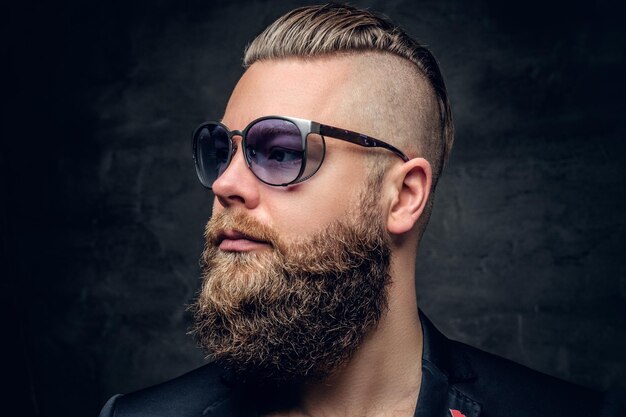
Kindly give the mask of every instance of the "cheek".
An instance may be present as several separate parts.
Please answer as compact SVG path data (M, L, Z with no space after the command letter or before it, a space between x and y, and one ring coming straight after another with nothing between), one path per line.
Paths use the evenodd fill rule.
M291 234L318 232L337 219L343 218L352 211L359 200L360 192L364 186L365 170L362 155L353 155L349 152L354 148L347 147L347 152L335 152L322 168L308 183L303 183L303 190L295 195L286 197L293 197L290 204L283 207L292 207L294 211L284 209L283 217L292 218L296 212L299 222L299 230L290 230ZM275 210L281 210L281 207L275 207ZM341 157L340 161L336 160Z
M304 192L289 193L284 195L268 204L268 212L273 226L283 237L294 238L301 237L322 231L335 220L345 217L358 201L358 187L341 187L335 183L315 191L309 189Z
M315 233L320 231L336 219L341 217L346 210L342 207L343 201L336 201L328 195L328 198L309 201L301 201L297 204L292 204L288 209L284 206L272 210L272 218L276 228L282 235L296 238Z

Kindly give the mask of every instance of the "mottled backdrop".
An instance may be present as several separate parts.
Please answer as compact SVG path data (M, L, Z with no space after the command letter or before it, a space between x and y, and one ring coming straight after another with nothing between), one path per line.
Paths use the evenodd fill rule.
M210 214L211 195L197 183L190 154L190 133L201 120L220 117L229 93L241 72L240 59L245 43L283 12L306 1L99 1L50 2L26 0L6 9L2 24L4 69L2 141L2 275L3 375L10 383L8 404L18 408L16 415L59 416L95 416L104 401L114 393L130 391L178 375L203 363L202 355L186 332L191 320L185 308L198 288L203 226ZM433 49L446 76L456 118L457 140L448 169L440 185L434 214L418 260L418 295L421 306L446 334L548 373L599 389L626 377L626 271L623 252L626 235L626 149L624 119L625 31L619 2L447 1L366 1L354 3L384 12Z

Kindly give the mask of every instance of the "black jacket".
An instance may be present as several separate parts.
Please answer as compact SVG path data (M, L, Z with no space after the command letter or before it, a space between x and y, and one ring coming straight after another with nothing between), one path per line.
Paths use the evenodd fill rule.
M415 417L526 417L535 416L539 417L618 416L617 406L605 400L600 393L545 375L510 361L451 340L442 335L426 317L420 313L424 337L424 348L422 362L422 384L415 413ZM214 364L209 364L170 381L126 395L116 395L107 402L101 412L100 417L198 417L257 416L255 401L232 383L228 374Z

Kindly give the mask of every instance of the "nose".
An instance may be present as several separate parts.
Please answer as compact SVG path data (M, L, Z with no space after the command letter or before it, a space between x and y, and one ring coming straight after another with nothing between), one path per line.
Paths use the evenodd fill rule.
M259 189L260 183L247 166L243 152L241 140L234 143L234 154L230 163L226 169L213 183L212 189L219 204L224 208L229 207L233 208L239 206L248 209L254 209L259 203Z

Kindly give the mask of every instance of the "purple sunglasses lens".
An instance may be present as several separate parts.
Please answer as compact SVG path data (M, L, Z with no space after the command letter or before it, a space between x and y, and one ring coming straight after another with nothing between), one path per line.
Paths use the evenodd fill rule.
M251 169L260 180L273 185L284 185L294 181L301 175L305 153L302 135L298 127L290 121L282 119L265 119L256 123L249 128L246 135L246 144L245 153Z
M195 156L197 173L202 184L210 189L214 182L226 169L230 161L231 151L231 147L228 133L224 127L216 124L208 124L201 127L196 134L195 140L196 142Z

